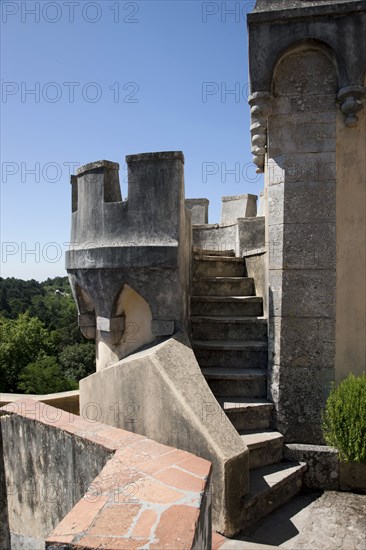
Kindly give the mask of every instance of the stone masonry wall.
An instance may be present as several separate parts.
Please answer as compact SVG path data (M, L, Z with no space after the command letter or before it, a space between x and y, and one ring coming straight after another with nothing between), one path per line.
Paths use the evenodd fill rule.
M328 56L319 49L308 45L288 53L276 67L273 86L272 111L268 124L268 166L267 170L268 202L269 279L270 347L269 357L270 379L269 393L276 406L278 427L288 442L321 443L321 415L334 375L335 342L336 235L335 230L335 199L336 101L337 81L335 68Z
M46 537L46 549L90 549L100 547L105 549L147 547L154 549L165 548L207 550L211 547L211 494L209 490L210 463L187 452L163 445L139 435L76 416L30 399L25 398L0 409L1 419L0 426L6 440L4 456L11 528L18 531L13 540L15 549L26 543L27 550L41 547Z

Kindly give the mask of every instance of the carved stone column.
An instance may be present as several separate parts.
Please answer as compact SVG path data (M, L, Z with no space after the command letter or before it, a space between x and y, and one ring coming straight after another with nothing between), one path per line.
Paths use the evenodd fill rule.
M256 173L264 173L265 157L267 149L267 121L270 114L270 94L267 92L256 92L249 97L248 101L251 108L251 140L252 146L251 151L253 155L253 162L257 167Z
M340 104L341 109L345 116L345 124L349 127L353 127L358 124L359 120L357 113L362 110L364 106L364 102L366 95L366 91L365 87L356 85L351 85L343 88L338 92L337 98Z

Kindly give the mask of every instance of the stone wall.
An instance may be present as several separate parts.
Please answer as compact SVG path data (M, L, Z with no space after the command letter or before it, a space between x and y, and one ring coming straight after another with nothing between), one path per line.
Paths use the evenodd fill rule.
M111 425L138 433L155 440L193 453L210 461L213 466L211 488L213 503L213 524L215 529L230 537L242 528L242 499L248 493L249 455L247 448L211 392L203 375L185 334L179 334L162 343L124 359L112 366L80 381L80 406L83 413Z
M234 250L237 257L242 257L247 255L247 253L253 254L257 250L265 247L265 221L264 217L253 217L249 218L238 218L235 223L225 224L217 224L199 225L193 226L193 246L197 249L227 251Z
M9 497L8 509L12 536L12 548L43 548L46 537L46 549L91 549L101 545L107 550L123 547L178 548L205 550L211 549L211 494L209 490L210 463L189 453L159 444L144 437L70 414L30 399L23 399L1 409L0 425L6 441L4 455L7 489Z
M335 330L336 239L335 228L335 170L336 74L332 63L324 53L310 48L297 50L284 57L277 67L275 74L271 116L268 125L268 228L269 258L269 319L270 395L276 404L278 428L288 440L312 443L321 441L320 418L334 376Z
M365 308L365 116L364 112L366 60L366 2L362 0L347 1L297 0L268 2L257 0L254 12L248 15L251 92L250 99L253 161L265 176L266 241L269 248L267 271L268 275L269 329L269 395L276 405L278 429L283 432L287 441L308 444L322 443L321 423L322 412L332 381L341 379L350 372L361 373L365 367Z
M74 391L61 392L50 394L39 395L27 394L27 397L47 404L62 410L78 415L80 414L79 409L79 390L72 390ZM14 402L20 399L24 399L24 394L4 393L0 393L0 408L7 404Z
M128 168L128 199L123 201L119 184L118 164L107 161L100 161L83 166L72 179L72 215L71 248L66 255L66 265L74 295L79 311L79 325L85 337L97 340L97 370L103 369L144 345L183 329L188 330L191 247L191 214L185 209L184 186L184 158L182 152L161 152L126 156Z
M8 512L7 493L5 475L4 453L3 448L3 435L0 423L0 550L10 550L10 537L8 517Z
M98 444L72 435L72 429L70 431L55 429L62 422L69 422L72 427L74 418L72 414L66 413L30 399L24 399L8 405L0 410L10 413L0 417L1 428L3 436L3 456L5 467L8 500L9 522L12 539L12 545L16 548L23 545L36 548L73 506L86 492L89 485L112 455L113 451Z

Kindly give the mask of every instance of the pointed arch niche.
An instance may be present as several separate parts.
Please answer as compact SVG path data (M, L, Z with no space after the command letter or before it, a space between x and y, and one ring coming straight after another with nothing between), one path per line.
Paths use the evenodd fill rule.
M115 344L111 344L105 341L98 332L97 334L97 370L101 370L117 362L141 347L155 340L152 330L152 312L146 300L129 285L125 284L116 297L114 308L114 317L125 317L125 328L119 341Z

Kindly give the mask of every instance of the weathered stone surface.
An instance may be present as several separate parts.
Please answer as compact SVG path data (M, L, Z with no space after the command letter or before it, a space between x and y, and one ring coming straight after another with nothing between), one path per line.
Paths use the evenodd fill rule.
M10 543L10 536L9 527L8 512L7 491L5 475L4 453L3 450L3 436L2 425L0 421L0 550L11 550Z
M337 490L339 486L339 467L338 454L337 450L327 446L294 444L287 444L284 448L284 457L289 460L296 460L306 462L307 469L304 475L304 486L309 489Z
M235 250L236 246L237 229L237 225L232 223L223 225L213 224L197 226L193 227L193 246L200 249L218 251Z
M282 224L270 225L268 230L269 244L269 269L273 270L278 269L306 269L310 270L319 269L335 269L336 265L335 224L323 222L303 223L290 223L288 219L286 223Z
M366 493L366 464L356 463L347 463L340 460L339 467L339 485L341 490Z
M268 189L268 216L271 221L271 225L282 224L290 220L296 220L296 223L302 224L306 223L310 224L315 223L335 223L336 214L335 185L333 181L328 182L326 181L319 182L314 180L313 182L301 182L289 184L280 183L275 185L271 185ZM323 200L325 196L328 200Z
M59 549L94 548L102 546L107 550L130 549L148 545L152 548L175 548L179 546L192 550L211 549L211 518L210 463L189 453L163 445L139 435L102 424L87 414L84 418L66 413L28 398L24 398L1 409L0 424L13 441L11 452L16 446L18 459L6 449L5 458L7 489L11 496L21 490L17 497L19 509L9 508L12 526L19 530L12 530L11 548L19 550ZM68 511L52 531L48 531L50 522L54 522L61 510ZM74 467L79 459L85 470ZM88 408L95 408L95 404L88 402ZM93 470L95 477L90 480ZM0 545L4 548L2 539Z
M292 10L296 8L307 8L314 7L319 9L319 7L326 7L330 5L335 3L331 0L271 0L270 2L267 0L257 0L255 7L254 12L263 12L285 10ZM355 3L354 0L337 0L337 4L348 3ZM286 13L286 17L288 16Z
M275 96L295 98L293 97L308 97L316 93L322 96L334 95L337 89L337 76L331 63L326 55L319 54L317 49L312 50L309 48L300 53L297 51L286 56L277 64L273 91ZM314 118L325 116L327 105L323 104L320 110ZM329 111L334 112L334 102ZM300 118L298 122L303 122Z
M330 368L334 367L335 345L336 338L334 324L332 320L327 318L291 317L273 317L269 323L269 359L271 364L284 366L290 368L304 367L314 365L319 367Z
M245 261L248 277L253 277L255 284L255 290L256 296L262 297L263 301L263 315L268 319L268 284L267 253L266 249L258 250L258 253L253 253L249 255L245 254Z
M193 276L196 277L244 277L246 272L244 260L241 258L236 258L226 257L220 258L213 256L197 256L194 261L193 270Z
M194 199L186 199L185 204L186 208L191 212L192 216L191 220L193 225L208 224L208 211L209 203L208 199L204 198L196 198Z
M240 502L248 490L248 451L230 421L221 415L221 409L210 390L186 338L181 334L147 350L140 352L86 378L80 382L80 401L81 411L92 401L100 412L100 421L141 434L160 442L193 452L204 458L208 458L213 464L212 492L213 500L213 521L216 528L227 534L233 534L239 531L242 519Z
M319 192L321 192L324 182L336 181L336 160L334 152L321 153L317 152L307 153L304 158L304 153L297 152L292 154L282 154L269 158L267 164L267 178L270 192L272 187L280 183L294 183L298 182L302 184L309 182L310 183L319 182ZM294 187L289 187L289 189L297 190L299 186Z
M321 116L324 110L325 109L330 111L335 109L336 103L336 98L334 93L315 95L307 95L302 92L299 93L295 92L290 94L286 94L282 97L278 98L273 104L272 115L300 115L305 114L308 116L318 112Z
M239 218L237 221L237 235L236 252L239 257L246 255L246 252L265 247L265 217L257 217L255 218L247 218L249 219Z
M318 269L320 270L301 269L303 270L269 270L270 299L270 315L276 317L287 317L300 318L304 317L317 318L325 318L334 319L335 315L335 298L334 294L336 275L334 270Z
M257 196L252 194L244 194L246 195L230 196L226 196L222 197L222 201L221 224L235 223L238 218L246 218L255 217L257 214Z
M273 70L279 57L296 44L307 42L314 50L314 44L320 43L319 48L323 47L332 59L338 70L338 86L341 88L351 83L363 84L364 72L366 61L366 5L364 0L315 2L306 0L300 1L275 0L275 2L262 0L254 12L248 14L249 34L249 51L251 88L252 92L266 91L270 93Z
M335 130L335 110L323 121L319 121L320 116L314 116L314 121L310 122L303 122L299 127L299 122L296 115L294 117L282 115L277 116L273 118L269 133L269 141L268 145L271 152L271 157L275 157L284 154L294 154L300 151L307 151L314 153L334 152Z
M107 161L99 161L80 168L76 176L72 176L73 194L73 206L71 240L72 246L66 255L66 265L75 300L78 306L84 336L97 339L97 370L104 368L144 345L173 332L188 327L188 320L191 250L191 215L185 208L183 167L184 159L182 152L161 152L126 156L128 167L128 199L122 202L118 176L118 164ZM83 321L87 318L87 327Z
M111 455L111 451L94 443L73 437L70 433L55 429L61 418L68 419L71 424L74 416L29 399L10 404L6 407L15 414L0 416L1 429L4 437L4 457L8 495L9 523L10 531L21 538L44 539L73 506L86 493L89 486ZM31 421L26 421L17 412L30 415Z
M260 217L264 217L265 215L265 191L261 191L263 192L260 192L258 206L257 216Z
M249 527L257 522L270 512L274 510L289 500L302 489L302 474L306 468L306 464L280 462L280 464L267 466L253 471L251 477L251 486L250 493L243 503L245 511L245 518L243 524L244 532Z
M294 48L283 55L277 62L273 77L272 115L269 119L268 140L268 209L267 232L268 243L270 347L269 352L269 392L275 402L278 429L284 433L286 440L301 443L318 443L322 441L321 422L323 407L334 376L335 348L336 229L335 225L336 183L336 111L337 73L332 62L324 51L309 44ZM299 39L299 27L294 26L292 37L295 44Z
M322 444L323 440L321 425L322 414L334 377L334 368L321 368L321 365L314 364L307 367L292 367L273 365L269 371L268 391L270 397L275 403L277 419L277 429L285 436L285 441L289 443Z
M70 413L78 415L79 413L79 390L74 390L72 391L55 393L51 394L36 395L32 394L28 394L28 397L34 400L39 401ZM8 404L24 398L24 394L4 393L0 393L0 408Z
M324 492L318 490L301 493L262 521L251 530L247 536L239 536L237 541L231 539L224 542L215 538L217 542L214 550L274 550L279 547L295 550L309 550L310 548L318 550L332 550L336 548L348 550L365 550L365 532L366 496L328 490Z

